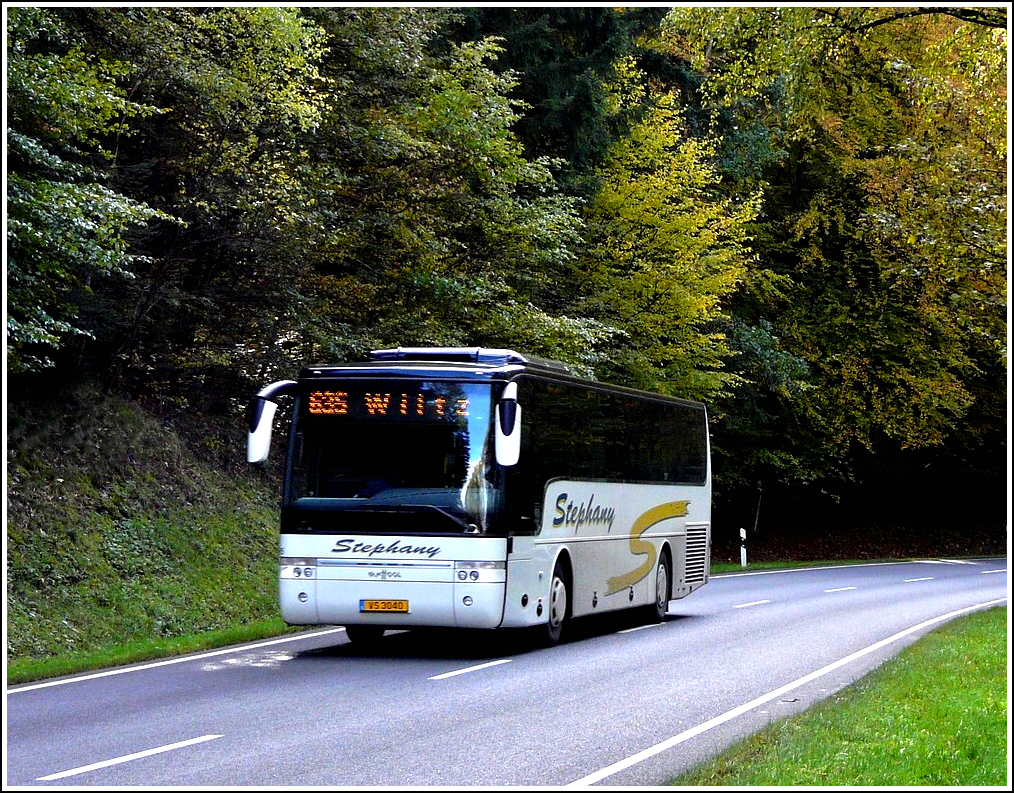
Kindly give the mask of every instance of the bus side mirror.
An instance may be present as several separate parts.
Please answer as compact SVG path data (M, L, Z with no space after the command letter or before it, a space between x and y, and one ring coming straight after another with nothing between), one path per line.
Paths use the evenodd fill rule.
M263 388L251 401L247 410L248 433L247 458L248 463L260 463L265 461L269 455L273 420L278 404L272 400L278 396L295 393L297 383L293 381L280 381Z
M497 462L503 466L512 466L517 463L520 455L521 425L521 407L517 401L517 383L508 383L497 405L495 420L495 452Z

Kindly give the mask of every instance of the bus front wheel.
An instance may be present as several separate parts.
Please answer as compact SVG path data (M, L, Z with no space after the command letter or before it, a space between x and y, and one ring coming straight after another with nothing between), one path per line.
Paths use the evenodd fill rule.
M565 578L563 566L557 561L551 580L547 607L548 617L541 630L542 644L547 647L559 644L564 622L567 616L569 596L567 579Z

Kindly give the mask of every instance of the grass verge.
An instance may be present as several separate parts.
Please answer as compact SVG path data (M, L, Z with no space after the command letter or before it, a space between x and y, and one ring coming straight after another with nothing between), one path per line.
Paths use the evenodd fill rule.
M277 482L270 472L250 470L231 451L241 447L242 423L222 420L235 437L226 445L215 439L228 436L222 427L203 425L198 417L161 417L122 397L86 386L54 398L8 403L5 636L8 684L151 659L281 633L285 627L277 617Z
M110 668L208 650L277 636L300 629L287 626L280 618L269 618L219 630L169 638L136 640L122 645L105 647L89 652L74 652L51 658L19 658L9 662L7 668L7 684L13 685L101 669Z
M712 562L709 569L711 575L727 573L745 573L776 570L836 566L844 566L862 564L877 564L898 563L906 561L906 559L877 558L861 560L853 559L818 561L785 561L777 562L769 561L750 563L745 569L740 563Z
M1005 786L1009 784L1007 753L1008 695L1007 608L977 612L943 626L911 646L860 681L800 715L777 722L731 748L721 756L670 782L673 786L753 786Z

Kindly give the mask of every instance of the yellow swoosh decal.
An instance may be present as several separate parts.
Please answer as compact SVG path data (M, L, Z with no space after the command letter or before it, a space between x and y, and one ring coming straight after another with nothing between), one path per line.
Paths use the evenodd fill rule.
M609 578L607 596L625 589L643 579L653 568L657 557L657 553L653 544L640 538L642 534L650 527L666 519L687 516L689 500L681 500L660 505L645 512L635 522L631 530L629 542L631 552L635 555L645 555L646 559L634 569L622 575Z

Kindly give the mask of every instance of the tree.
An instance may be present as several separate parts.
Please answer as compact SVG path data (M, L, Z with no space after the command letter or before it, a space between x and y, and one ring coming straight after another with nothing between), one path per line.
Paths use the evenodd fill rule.
M148 258L135 279L117 289L106 289L83 307L98 337L89 354L125 385L149 391L165 390L180 399L191 385L200 390L220 391L241 367L236 355L256 329L300 299L301 252L291 231L302 223L305 199L292 178L304 134L312 134L320 113L316 68L323 35L294 9L262 8L69 8L60 12L91 50L106 58L118 57L131 63L130 94L163 111L158 123L138 123L131 138L118 140L117 186L182 219L183 225L156 224L130 240ZM222 394L208 393L206 399L221 400Z
M666 45L692 59L705 75L703 96L715 110L735 109L741 124L767 130L774 154L756 177L766 190L762 222L753 234L760 267L730 306L734 316L748 328L767 322L780 350L805 364L805 387L780 396L783 436L796 444L779 449L798 461L794 476L848 479L883 469L876 460L925 459L914 450L936 448L966 433L986 376L1002 371L1006 360L1006 9L786 8L675 9L666 20ZM1003 428L977 423L980 443L996 449L989 437ZM778 470L759 465L741 479L763 478ZM743 437L717 437L717 443L731 450ZM998 379L985 391L1003 393L1003 382Z
M1002 83L1005 33L991 26L1007 18L1005 9L971 13L961 9L869 9L756 8L707 15L699 9L678 9L668 20L669 29L708 74L708 95L721 104L768 95L767 124L782 126L781 145L790 155L768 171L768 248L761 253L766 266L791 279L790 299L773 318L788 349L808 360L817 387L806 391L804 413L839 455L857 443L870 449L883 435L904 446L939 444L968 408L971 399L963 383L987 339L999 353L1006 327L997 307L1005 304L1006 218Z
M553 272L568 263L581 226L575 204L555 184L556 161L527 158L510 127L518 121L518 104L508 98L515 76L488 68L500 51L492 40L433 48L437 31L451 12L439 9L285 9L257 8L62 8L52 16L96 63L130 63L110 77L111 91L161 115L156 123L139 114L130 125L105 128L101 144L116 155L106 179L121 194L183 221L152 223L121 236L122 250L134 266L130 280L74 297L72 309L93 340L85 349L94 366L122 384L181 397L191 384L218 402L246 376L256 381L316 356L343 357L382 343L515 343L536 351L578 361L608 330L561 311Z
M715 323L724 315L723 300L735 290L750 260L746 228L756 213L756 201L738 203L720 195L716 188L719 178L710 163L715 155L715 144L688 136L674 97L664 94L614 147L599 171L601 187L588 208L591 241L586 264L589 293L600 311L625 333L626 353L618 351L616 358L626 360L625 380L632 378L638 385L696 398L711 397L734 379L722 370L729 350Z
M81 49L57 17L42 8L11 7L7 15L7 371L15 373L52 367L51 355L71 336L91 336L91 332L77 319L82 293L92 293L113 278L130 279L145 260L129 247L129 232L157 218L169 221L169 216L108 186L114 155L103 143L107 138L127 131L130 120L155 114L154 107L131 101L117 82L131 71L123 62L100 59Z
M659 8L503 7L488 6L464 9L456 25L447 25L448 35L457 42L492 37L502 40L504 51L491 67L498 72L511 72L517 76L510 96L523 103L524 111L511 126L530 157L551 157L563 160L563 178L570 188L585 194L589 190L583 183L605 156L609 147L622 132L622 120L615 117L611 87L617 63L644 53L639 46L639 38L657 33L657 27L665 11Z
M552 271L568 261L580 227L574 203L557 189L550 159L528 159L511 128L518 118L518 104L508 98L515 77L489 68L501 49L493 40L465 43L443 50L432 45L446 11L384 8L347 10L326 9L308 13L329 33L329 55L320 66L331 109L311 142L299 178L309 198L305 246L316 275L316 293L298 318L303 350L328 359L363 353L370 346L396 344L509 344L573 360L599 331L593 322L569 317L552 304Z

